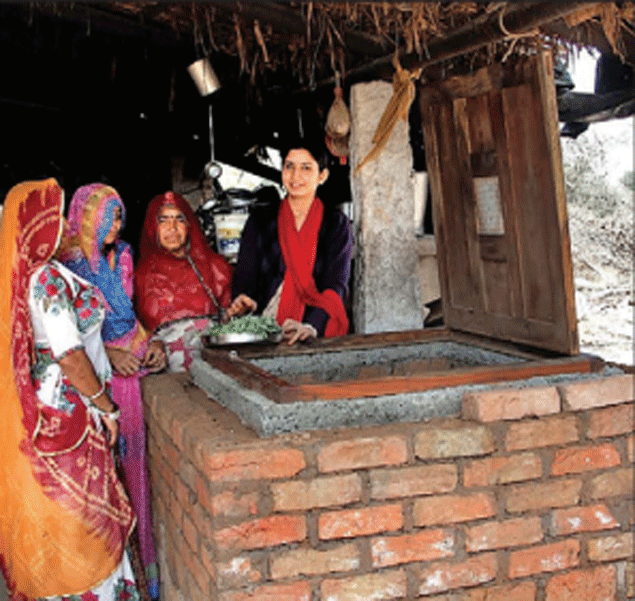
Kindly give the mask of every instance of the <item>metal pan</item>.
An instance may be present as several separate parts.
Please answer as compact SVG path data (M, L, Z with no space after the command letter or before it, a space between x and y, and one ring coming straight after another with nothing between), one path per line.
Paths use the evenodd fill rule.
M278 343L282 340L282 332L268 335L261 335L250 333L227 333L215 335L204 335L202 339L204 346L221 346L256 343L269 343L273 344Z

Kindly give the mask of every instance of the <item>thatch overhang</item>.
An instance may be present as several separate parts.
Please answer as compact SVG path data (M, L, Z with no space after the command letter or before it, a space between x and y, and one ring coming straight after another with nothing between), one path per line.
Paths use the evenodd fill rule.
M335 75L350 83L364 79L391 78L391 57L397 50L404 66L410 68L420 65L427 67L442 65L444 73L467 66L471 69L526 53L539 46L547 46L566 53L581 47L593 47L603 52L612 52L631 64L635 63L635 5L631 2L304 2L212 1L208 2L32 2L25 6L31 16L38 11L85 24L87 28L101 28L143 38L151 45L177 45L191 55L224 55L235 59L239 72L265 89L279 85L272 73L284 73L286 89L314 90L317 86L335 82Z
M6 125L0 157L0 193L21 179L54 175L70 190L89 180L106 180L117 184L129 204L143 208L151 196L170 187L174 156L184 158L184 175L196 178L209 156L207 113L210 102L214 108L217 159L264 176L277 179L277 172L261 162L263 148L277 145L277 135L296 126L299 118L323 127L326 112L333 99L333 85L338 78L346 94L354 82L392 78L395 49L404 68L422 67L421 84L475 70L484 65L511 60L545 46L567 55L585 46L612 53L635 65L635 5L631 2L487 2L182 2L134 2L6 2L0 4L0 50L7 59L1 66L0 115ZM210 98L200 98L185 68L194 58L208 55L224 87ZM349 182L347 170L332 184Z

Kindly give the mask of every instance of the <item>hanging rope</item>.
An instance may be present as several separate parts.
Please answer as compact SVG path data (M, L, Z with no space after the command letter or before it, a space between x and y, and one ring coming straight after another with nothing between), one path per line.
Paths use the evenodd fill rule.
M396 71L393 76L393 93L383 114L378 124L372 139L374 146L366 156L357 166L354 173L357 174L366 163L377 157L388 141L399 118L407 121L410 106L415 96L415 89L414 80L419 78L422 72L421 68L410 71L402 68L399 62L397 52L394 53L393 61Z
M501 8L499 13L498 20L499 26L501 30L506 37L505 40L511 40L511 43L501 61L504 63L512 53L518 40L525 37L540 37L540 31L537 27L527 32L514 34L505 27L503 19L507 4L505 3Z

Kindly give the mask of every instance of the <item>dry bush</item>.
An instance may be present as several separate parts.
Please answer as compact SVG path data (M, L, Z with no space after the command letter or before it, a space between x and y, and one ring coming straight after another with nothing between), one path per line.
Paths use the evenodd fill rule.
M612 141L592 132L592 125L590 130L576 139L563 139L562 144L565 185L574 260L577 252L591 254L590 261L596 261L598 266L611 266L630 273L632 266L634 248L633 229L633 191L622 181L613 182L616 178L609 178L609 169L616 168L608 163L606 148Z
M581 349L622 365L633 365L633 266L634 246L633 223L633 190L627 185L630 180L622 174L613 172L617 168L607 156L616 143L614 139L595 134L592 127L576 140L562 139L563 162L576 295L576 308Z

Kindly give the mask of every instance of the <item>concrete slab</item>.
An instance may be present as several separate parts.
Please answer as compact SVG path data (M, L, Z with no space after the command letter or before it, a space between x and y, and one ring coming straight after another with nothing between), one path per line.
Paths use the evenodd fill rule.
M190 370L191 379L209 396L236 414L242 422L263 437L290 432L385 424L395 422L417 422L439 417L459 416L464 393L506 387L546 386L576 380L607 375L611 368L591 374L573 373L534 378L497 384L481 384L441 388L415 392L349 399L304 401L287 403L277 403L257 391L243 386L230 376L203 360L194 360ZM309 372L321 372L328 377L345 377L348 372L353 373L360 364L369 364L379 361L394 361L407 358L443 355L467 365L500 365L519 361L518 357L482 349L467 347L449 341L377 349L351 350L259 359L252 361L256 365L282 378Z

